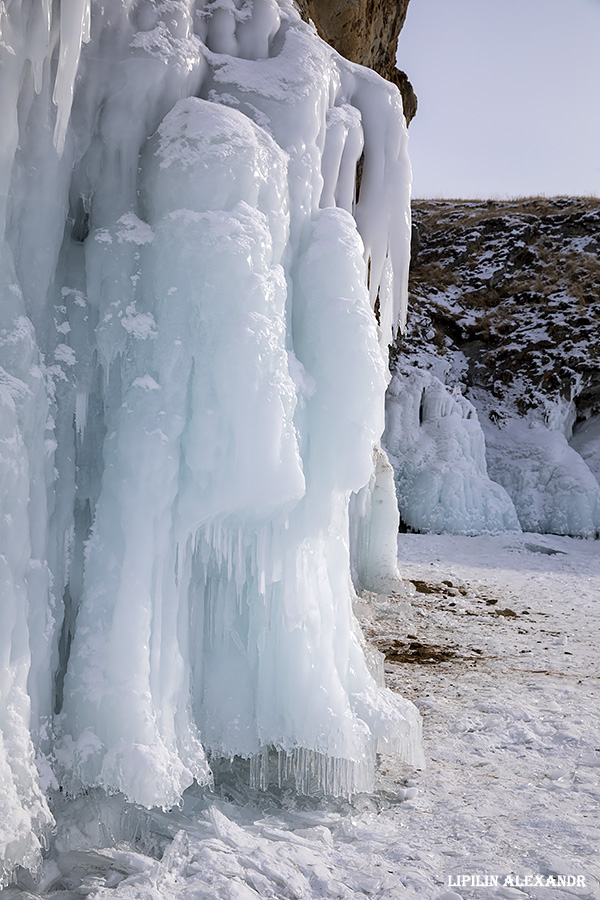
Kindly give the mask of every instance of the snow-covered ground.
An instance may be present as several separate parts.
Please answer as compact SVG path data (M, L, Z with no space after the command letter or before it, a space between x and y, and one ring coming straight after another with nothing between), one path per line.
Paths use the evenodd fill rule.
M108 802L93 793L56 811L59 823L41 884L26 881L4 892L6 900L35 894L58 900L86 897L119 900L284 900L355 900L368 897L384 900L530 897L539 900L600 897L600 659L599 654L600 542L542 535L508 534L499 536L401 535L399 548L403 574L410 582L407 595L365 596L358 609L366 634L389 655L385 667L389 684L414 701L423 713L427 769L411 771L384 757L380 762L377 793L346 801L299 800L292 792L254 793L243 787L243 777L223 774L216 791L188 791L182 809L169 814L137 813L114 797ZM102 849L117 837L118 847Z

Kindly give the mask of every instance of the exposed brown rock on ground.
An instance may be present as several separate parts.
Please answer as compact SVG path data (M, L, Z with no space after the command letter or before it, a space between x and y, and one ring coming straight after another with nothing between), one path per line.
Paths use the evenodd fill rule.
M399 87L403 98L405 116L408 123L417 111L417 98L406 74L398 70L395 63L396 57L397 38L405 20L409 0L297 0L300 11L305 19L312 19L321 37L346 58L371 68Z

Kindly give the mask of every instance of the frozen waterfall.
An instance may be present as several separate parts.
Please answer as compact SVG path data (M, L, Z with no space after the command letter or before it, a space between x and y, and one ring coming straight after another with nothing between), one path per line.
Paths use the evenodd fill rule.
M370 788L377 747L420 762L420 720L414 706L378 686L368 670L352 609L352 572L365 583L395 576L396 502L378 443L384 426L385 349L405 310L410 233L410 173L400 95L376 74L341 59L283 0L14 0L0 6L0 725L0 883L19 864L33 868L48 825L53 790L74 794L95 786L148 807L174 805L191 782L210 783L210 757L249 758L256 786L265 785L273 752L302 792L315 787L337 795Z

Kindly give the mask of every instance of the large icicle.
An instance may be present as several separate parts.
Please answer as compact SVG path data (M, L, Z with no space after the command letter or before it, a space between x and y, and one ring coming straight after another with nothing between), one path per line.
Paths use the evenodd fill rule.
M251 757L254 781L263 785L272 753L300 788L345 793L370 787L377 746L420 761L419 717L413 706L378 687L368 671L352 610L351 570L364 580L394 577L394 515L376 515L375 496L385 481L379 441L383 428L386 344L403 315L408 259L410 173L399 93L376 75L340 59L285 0L224 3L198 0L108 0L34 4L15 2L0 7L1 42L0 235L0 482L3 488L0 559L3 629L0 633L0 767L8 825L0 827L5 866L34 865L40 834L51 819L33 765L36 752L48 787L113 789L146 806L171 806L191 782L211 779L205 754ZM354 187L364 153L360 191Z

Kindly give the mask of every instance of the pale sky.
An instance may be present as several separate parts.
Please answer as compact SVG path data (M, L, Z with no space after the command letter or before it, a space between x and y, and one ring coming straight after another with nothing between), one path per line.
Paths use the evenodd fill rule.
M398 64L408 75L419 98L419 110L409 129L414 197L512 197L539 194L600 195L600 0L411 0L398 48Z

